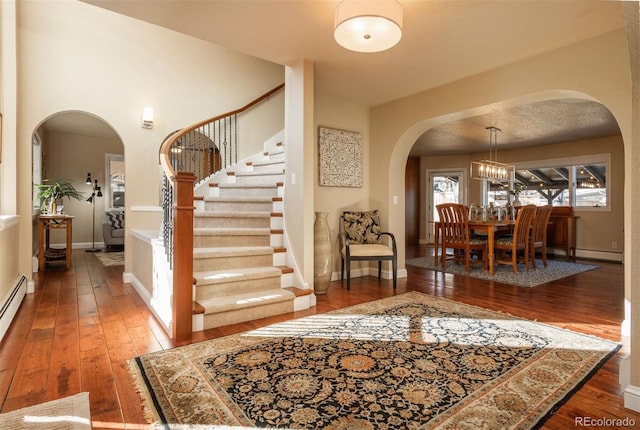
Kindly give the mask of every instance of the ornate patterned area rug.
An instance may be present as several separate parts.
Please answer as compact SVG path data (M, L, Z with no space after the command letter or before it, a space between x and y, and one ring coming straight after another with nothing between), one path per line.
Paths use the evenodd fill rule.
M598 268L600 266L594 265L581 264L564 261L554 260L548 260L548 267L544 268L542 260L536 260L537 269L527 271L523 263L518 264L519 273L514 273L513 267L505 265L499 265L495 267L494 275L492 276L478 264L471 267L469 273L465 272L465 268L463 264L456 265L454 261L447 261L446 269L444 271L441 265L435 266L433 257L420 257L422 258L407 259L405 263L407 265L449 273L473 277L474 278L490 280L507 284L517 285L527 287L531 287L560 279L580 273Z
M149 420L169 428L203 425L212 428L383 429L450 429L475 428L530 429L540 425L619 348L614 342L415 292L411 292L323 314L276 324L261 329L137 357L128 364L144 403Z
M100 261L103 266L113 266L124 265L124 252L97 252L94 254L99 261Z

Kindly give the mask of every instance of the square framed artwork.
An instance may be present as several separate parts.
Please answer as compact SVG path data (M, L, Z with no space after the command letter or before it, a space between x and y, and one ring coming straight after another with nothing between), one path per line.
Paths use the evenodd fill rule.
M323 186L350 187L363 187L362 162L362 153L361 134L356 132L337 130L319 126L319 184Z

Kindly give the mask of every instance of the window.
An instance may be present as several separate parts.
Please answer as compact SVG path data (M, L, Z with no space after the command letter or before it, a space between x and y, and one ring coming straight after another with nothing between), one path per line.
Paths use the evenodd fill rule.
M125 181L124 156L119 154L106 154L105 157L106 169L106 180L105 207L108 208L119 208L124 209L125 193Z
M498 184L490 184L488 188L488 202L493 202L497 205L505 205L510 191L518 187L523 189L517 197L522 205L531 204L542 206L549 204L553 206L571 206L585 210L599 210L603 208L607 209L609 205L609 199L607 187L610 170L610 154L605 154L565 159L551 160L523 163L516 166L514 185Z

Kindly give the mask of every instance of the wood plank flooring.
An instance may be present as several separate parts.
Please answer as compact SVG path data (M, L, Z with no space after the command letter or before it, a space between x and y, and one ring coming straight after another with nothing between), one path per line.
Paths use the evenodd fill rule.
M164 332L131 285L122 283L122 267L103 267L92 253L74 250L72 270L52 267L36 276L36 293L27 296L14 323L0 345L0 411L5 412L85 391L89 391L94 429L147 429L144 412L127 370L127 360L139 355L177 346ZM623 267L619 264L597 262L598 269L533 288L523 288L409 267L407 278L399 279L396 294L414 290L618 341L623 317ZM640 413L624 409L618 378L619 363L628 352L623 349L614 356L544 425L545 430L574 428L574 417L609 418L632 418L640 427ZM379 281L374 277L353 278L351 291L342 288L340 282L333 282L327 294L319 296L315 308L296 313L194 333L192 342L237 333L276 322L323 312L393 295L390 279ZM407 250L407 258L429 254L430 248Z

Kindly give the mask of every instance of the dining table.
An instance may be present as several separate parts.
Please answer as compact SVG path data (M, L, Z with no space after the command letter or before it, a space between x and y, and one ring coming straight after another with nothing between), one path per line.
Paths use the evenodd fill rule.
M479 220L472 220L468 221L469 228L477 234L482 233L487 234L488 271L490 275L494 276L494 269L495 253L494 249L495 239L495 232L499 230L508 229L512 228L515 224L515 220L507 219L501 220L489 220L485 221ZM441 223L434 221L434 237L436 245L434 252L434 264L436 267L439 265L438 261L441 257L443 268L446 263L446 249L444 249L444 237L441 238ZM442 251L442 256L439 256L438 249L439 245Z
M495 254L494 250L495 236L495 231L506 229L511 229L515 224L514 220L507 219L503 220L493 220L483 221L479 220L475 221L468 221L469 228L477 234L484 231L487 235L488 268L490 276L494 276L494 264Z

